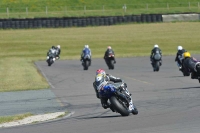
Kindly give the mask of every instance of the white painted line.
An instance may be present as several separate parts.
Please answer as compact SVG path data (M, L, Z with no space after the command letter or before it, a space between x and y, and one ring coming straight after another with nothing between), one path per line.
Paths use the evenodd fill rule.
M24 119L11 122L0 124L0 128L9 127L24 125L25 125L38 122L42 122L55 119L58 118L58 117L66 114L65 112L54 112L56 113L52 113L39 115L32 116L25 118ZM72 115L71 114L71 113L67 115L68 116Z
M48 83L51 87L52 88L54 88L55 90L55 88L48 79L47 77L39 66L35 63L35 64L39 69L43 76L44 76Z

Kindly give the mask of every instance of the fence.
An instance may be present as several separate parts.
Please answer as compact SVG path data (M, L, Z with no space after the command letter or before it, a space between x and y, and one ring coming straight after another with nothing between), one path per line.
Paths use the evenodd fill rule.
M166 13L170 13L191 12L199 12L200 6L200 2L180 2L178 3L155 3L147 4L149 3L143 4L133 4L113 5L107 5L79 6L50 6L38 7L32 6L28 7L0 7L0 18L31 18L50 17L69 17L96 16L118 16L131 15L148 14L158 13L158 12L163 14Z

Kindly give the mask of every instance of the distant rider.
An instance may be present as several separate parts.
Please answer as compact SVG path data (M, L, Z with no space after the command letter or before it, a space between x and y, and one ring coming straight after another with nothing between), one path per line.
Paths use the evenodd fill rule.
M47 61L49 58L49 54L51 54L52 53L56 55L56 47L54 46L52 46L50 50L49 48L49 51L47 53ZM53 61L55 61L55 58L53 58Z
M113 54L114 55L113 59L114 57L114 63L116 63L115 56L115 54L112 48L110 47L112 46L108 46L106 51L104 55L104 58L107 65L108 63L108 58L110 54Z
M198 60L193 57L192 58L189 52L186 52L183 54L184 58L183 64L185 68L189 70L191 74L191 79L198 79L197 70L199 71L200 70L200 66L196 64L199 64L200 62L196 61Z
M182 46L178 46L177 49L178 50L176 55L175 62L177 62L177 64L180 70L182 69L182 66L183 54L184 53L186 52L185 48L184 50Z
M92 55L91 51L89 47L89 45L85 45L83 49L81 55L81 59L80 60L82 63L85 55L89 55L90 57L90 64L88 65L91 65L91 59Z
M60 45L57 45L56 49L55 47L56 51L56 59L60 59L61 49Z
M112 111L112 107L110 107L110 106L107 101L108 101L108 98L104 97L102 94L103 88L110 84L109 80L110 81L114 82L112 83L122 82L122 79L118 78L115 77L109 74L105 74L107 73L102 69L98 69L96 72L95 81L93 82L93 86L96 93L97 99L98 97L101 101L102 106L104 109L111 108ZM131 112L134 113L133 111L134 109L134 106L132 102L132 98L130 101L130 105L133 109ZM125 83L125 87L127 88L127 86ZM118 89L120 88L115 88Z
M158 45L156 44L155 44L153 49L152 49L150 57L151 63L153 66L154 56L157 54L159 54L161 57L160 61L160 65L162 65L162 52Z

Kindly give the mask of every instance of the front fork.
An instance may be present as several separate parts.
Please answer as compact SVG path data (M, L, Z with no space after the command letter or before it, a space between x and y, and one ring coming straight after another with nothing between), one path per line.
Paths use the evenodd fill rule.
M129 103L129 110L131 113L133 109L134 111L135 106L134 106L132 101L131 94L128 90L127 87L123 87L123 92L124 90L125 95L129 95L127 96Z

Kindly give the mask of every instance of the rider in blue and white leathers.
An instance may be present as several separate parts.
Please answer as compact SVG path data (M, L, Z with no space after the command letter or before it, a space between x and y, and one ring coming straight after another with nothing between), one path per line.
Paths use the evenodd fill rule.
M79 60L83 62L83 59L85 55L89 55L90 57L90 64L88 65L91 65L91 60L92 54L90 49L88 45L85 45L83 49L81 55L81 59Z
M120 89L118 88L111 83L108 82L111 81L115 83L120 82L122 82L122 79L115 77L109 74L106 74L104 70L100 69L99 68L96 72L95 82L93 82L93 86L95 90L97 98L99 98L101 101L102 107L105 109L109 108L110 106L107 101L108 101L108 98L104 97L103 95L104 91L102 91L104 87L105 90L106 88L107 87L112 87L110 88L114 87L116 89ZM133 104L132 99L129 99L129 109L130 113L134 113L133 112L135 108ZM128 91L126 83L124 83L124 88L126 89L126 93L129 95L131 95ZM117 95L123 95L119 93L121 92L117 92L120 94Z

